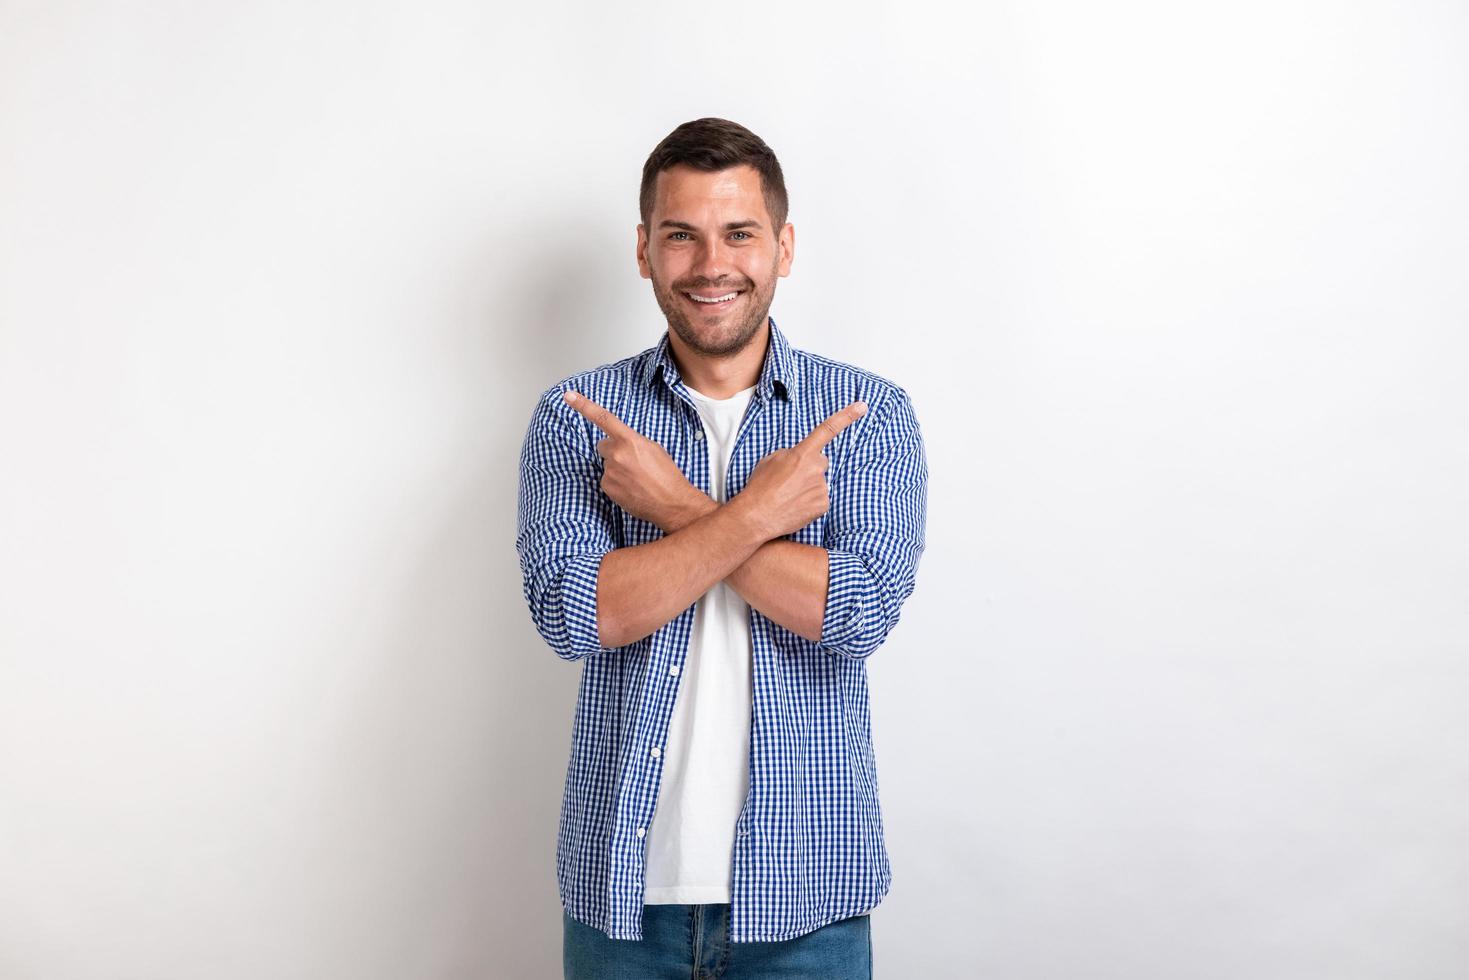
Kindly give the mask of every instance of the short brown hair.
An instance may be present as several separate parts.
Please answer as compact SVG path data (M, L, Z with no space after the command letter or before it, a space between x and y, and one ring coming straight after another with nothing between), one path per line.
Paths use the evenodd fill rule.
M759 173L764 199L775 234L785 225L788 212L788 199L781 167L772 149L751 131L735 122L715 117L705 117L680 124L654 148L643 167L639 206L642 223L647 227L651 222L657 175L675 165L686 165L702 171L713 172L741 165L750 165Z

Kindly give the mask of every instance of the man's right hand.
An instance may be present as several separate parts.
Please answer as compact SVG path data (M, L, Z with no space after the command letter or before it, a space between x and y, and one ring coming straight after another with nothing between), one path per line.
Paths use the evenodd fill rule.
M766 532L766 541L781 537L805 527L829 509L830 493L825 475L829 462L821 450L843 430L865 413L867 405L859 399L828 417L793 448L776 450L763 457L753 469L744 488L730 503L738 502L749 509L750 520L760 521Z

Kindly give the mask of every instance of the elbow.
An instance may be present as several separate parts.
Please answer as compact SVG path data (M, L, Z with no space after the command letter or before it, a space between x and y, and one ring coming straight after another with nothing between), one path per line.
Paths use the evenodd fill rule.
M595 638L600 650L616 650L634 641L632 637L624 639L623 629L612 617L598 614L596 623L592 628ZM610 639L615 639L620 642L611 643L605 642Z
M864 555L829 551L828 593L821 634L821 646L836 655L859 660L865 659L882 646L899 621L903 602L913 590L913 578L906 575L897 586L892 585L889 578L877 570L879 566Z
M878 609L859 610L850 629L840 634L835 633L828 639L824 631L822 645L835 654L851 659L864 660L884 644L899 618L896 613L890 616Z
M574 662L600 650L600 638L590 643L577 640L578 630L568 622L564 605L553 595L547 593L532 609L532 617L538 633L557 657L565 661Z
M573 556L556 561L537 574L526 577L524 585L525 596L537 631L559 659L576 661L597 653L610 652L618 647L604 645L597 613L597 580L603 554Z

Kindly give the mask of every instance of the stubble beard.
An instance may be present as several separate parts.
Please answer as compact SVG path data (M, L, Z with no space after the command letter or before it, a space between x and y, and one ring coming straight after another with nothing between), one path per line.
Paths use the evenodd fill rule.
M690 315L680 291L666 289L656 276L652 275L655 297L670 327L689 348L704 356L717 357L735 354L747 346L767 320L775 288L773 265L772 275L765 290L758 282L752 284L740 300L748 307L748 314L741 320L725 317L729 322L714 326L693 322L704 318Z

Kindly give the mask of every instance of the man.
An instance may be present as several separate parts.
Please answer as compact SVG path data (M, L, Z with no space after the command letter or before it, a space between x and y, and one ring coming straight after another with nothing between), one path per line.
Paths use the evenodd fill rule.
M769 146L738 123L708 117L680 125L655 148L644 166L636 255L669 326L656 347L569 377L541 393L521 453L517 545L527 602L538 631L559 657L583 665L558 836L557 861L567 977L805 976L836 978L871 976L870 912L887 893L891 878L878 799L865 662L897 623L924 548L927 471L921 432L907 391L873 372L794 348L769 315L777 278L788 275L795 245L781 168Z

